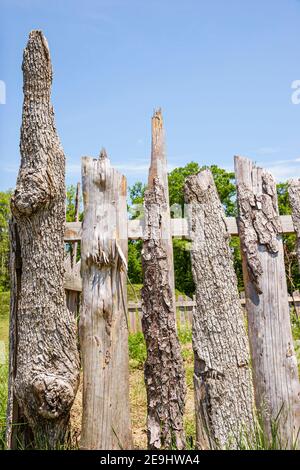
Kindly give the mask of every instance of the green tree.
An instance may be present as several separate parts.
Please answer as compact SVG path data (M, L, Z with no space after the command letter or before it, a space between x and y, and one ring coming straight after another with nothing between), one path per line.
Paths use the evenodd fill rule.
M291 293L296 290L300 290L300 277L298 263L296 253L296 235L292 234L288 235L283 235L283 239L284 257L288 288L289 292ZM287 215L291 214L291 209L289 201L288 192L288 187L287 183L278 183L277 186L277 191L279 211L280 215Z

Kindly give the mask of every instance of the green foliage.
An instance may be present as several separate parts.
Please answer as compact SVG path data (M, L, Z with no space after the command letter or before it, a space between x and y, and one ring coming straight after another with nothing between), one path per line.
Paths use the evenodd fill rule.
M224 169L220 168L216 165L211 166L202 168L208 168L211 170L216 186L219 196L224 208L226 216L236 216L237 212L236 201L236 187L234 183L235 177L234 172L230 172Z
M175 278L175 287L180 291L184 293L189 296L193 295L195 291L195 287L192 275L191 266L190 249L190 244L188 241L180 239L173 239L174 266Z
M191 162L183 167L179 167L170 172L168 176L169 190L169 201L171 206L174 204L179 204L183 210L184 204L184 188L185 180L187 177L198 173L200 170L199 164L195 162Z
M129 187L129 195L131 203L132 204L143 204L145 189L146 191L146 185L141 182L142 181L137 181L133 186Z
M130 334L128 338L129 351L129 355L130 367L133 368L142 368L147 356L146 349L146 347L144 337L142 332L139 332L134 334Z
M75 219L75 203L76 191L76 187L73 185L71 185L67 187L66 198L66 221L69 222L73 222Z
M132 284L141 284L143 281L142 265L141 260L142 240L129 240L128 245L128 276Z
M177 332L179 340L182 345L190 344L192 341L192 330L191 326L184 326L186 327L180 326L182 327L178 327L178 331Z

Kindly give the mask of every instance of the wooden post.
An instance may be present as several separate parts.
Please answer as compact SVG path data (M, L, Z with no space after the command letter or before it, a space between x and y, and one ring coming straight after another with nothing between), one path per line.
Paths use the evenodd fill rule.
M80 184L78 181L76 189L75 204L75 213L74 222L78 222L79 220L80 200ZM77 257L78 243L79 242L75 241L72 248L72 267L76 267L75 266L77 262Z
M290 322L287 287L284 264L282 239L279 233L281 229L279 216L275 181L270 173L254 165L250 160L240 157L235 157L235 167L238 196L239 220L239 233L241 242L243 259L243 267L249 335L252 359L256 405L263 419L265 431L271 439L271 424L279 414L278 438L281 442L281 446L290 448L294 443L300 427L300 390L297 367Z
M129 400L128 330L127 311L127 250L128 246L127 227L126 178L111 167L105 151L103 149L98 160L86 157L82 158L82 179L84 210L81 247L82 303L79 328L80 334L83 369L83 409L81 449L130 449L132 445Z
M193 244L191 249L192 271L196 289L196 303L193 316L194 379L196 414L197 446L202 449L226 447L237 448L242 432L250 432L253 428L253 415L254 401L251 377L249 347L239 295L229 242L230 238L226 227L224 210L218 196L217 190L210 170L206 170L187 178L185 185L185 197L188 208L190 233Z
M292 210L292 218L294 227L296 234L297 239L296 243L297 251L298 265L300 271L300 179L292 179L288 181L288 188L289 200Z
M41 31L31 31L23 56L24 98L20 146L22 158L15 191L11 200L11 207L16 228L15 234L19 239L21 268L20 263L13 268L18 270L17 279L13 279L13 292L14 298L11 305L11 336L16 331L16 341L11 337L12 343L10 350L11 377L13 374L13 391L22 414L26 418L35 438L35 444L55 448L62 442L68 425L70 409L73 403L79 382L79 360L77 348L75 323L74 318L66 307L64 287L64 242L65 220L65 158L55 127L53 109L50 102L50 95L52 79L52 70L49 50L47 42ZM12 246L12 256L17 256Z
M166 160L164 150L163 125L161 111L156 111L152 119L152 151L148 190L146 191L144 200L145 210L145 225L142 255L142 263L144 275L144 285L142 291L142 326L147 348L147 357L145 365L145 380L147 395L147 423L148 445L150 449L171 448L174 444L179 450L185 447L185 439L183 427L183 419L185 392L184 370L175 324L176 312L174 285L173 260L170 215L168 200L168 189Z
M81 263L80 259L77 263L78 241L74 241L72 245L71 253L66 256L65 263L65 286L69 279L78 280L80 277ZM74 289L68 288L70 289L66 289L66 300L68 309L76 316L77 316L79 312L80 296L80 292L74 288ZM78 223L79 219L80 199L80 183L78 182L76 187L75 206L75 211L74 222Z

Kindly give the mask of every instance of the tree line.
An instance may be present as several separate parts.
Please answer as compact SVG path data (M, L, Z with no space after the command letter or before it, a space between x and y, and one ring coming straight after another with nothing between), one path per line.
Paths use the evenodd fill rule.
M172 217L181 217L184 210L184 183L186 178L206 168L211 169L219 196L227 216L237 216L235 177L234 173L214 165L201 167L195 162L191 162L183 167L179 167L170 172L168 176L169 188L169 205L177 209L171 212ZM9 227L11 190L0 192L0 292L6 291L10 289L9 274ZM175 287L181 292L189 296L193 295L195 289L192 276L189 246L189 241L175 238L173 242L175 278ZM283 235L286 272L289 292L300 289L300 276L298 270L295 249L295 234ZM142 240L130 240L128 250L128 276L131 284L143 284L141 260ZM143 204L146 187L141 181L138 181L129 188L128 213L131 218L139 217L140 213L137 208ZM231 246L235 269L238 279L238 286L240 291L244 290L240 245L238 236L231 236ZM291 211L287 189L287 183L278 183L277 190L279 210L281 215L289 215ZM66 221L73 221L75 216L75 203L76 187L71 185L67 188L66 201ZM82 212L79 219L83 218Z

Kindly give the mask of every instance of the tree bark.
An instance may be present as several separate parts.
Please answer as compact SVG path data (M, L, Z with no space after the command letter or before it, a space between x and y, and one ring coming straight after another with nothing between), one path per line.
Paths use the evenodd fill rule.
M297 254L299 270L300 270L300 179L291 179L288 183L288 188L289 200L292 210L292 218L294 227L296 234L296 240Z
M176 329L176 307L175 303L172 244L168 198L167 172L165 156L163 149L163 133L161 112L157 111L152 120L152 155L149 176L149 188L146 192L144 200L145 212L145 225L142 255L142 261L144 276L144 285L142 291L142 326L147 348L147 357L145 365L145 381L147 393L147 423L148 445L150 449L171 448L173 444L179 449L183 449L185 445L185 437L183 425L184 402L186 393L184 371Z
M240 157L235 157L235 166L238 196L239 220L239 232L242 249L244 277L250 346L251 350L256 405L262 417L265 432L271 441L272 424L278 416L278 439L282 447L290 448L295 444L300 427L300 390L297 367L290 322L287 286L286 281L280 219L278 213L276 186L275 182L271 174L264 170L255 166L250 160Z
M50 101L50 91L52 79L52 71L48 46L46 40L40 31L31 31L23 59L24 95L21 135L21 163L16 189L12 197L11 208L17 226L22 267L20 272L19 293L13 302L11 315L16 323L17 337L11 354L15 355L16 361L14 367L14 392L21 410L25 416L33 432L36 446L40 445L54 448L63 440L69 419L69 412L77 391L79 375L79 365L74 318L66 308L64 284L65 185L64 181L65 161L64 154L55 128L53 111Z
M86 157L82 159L82 178L84 209L81 248L82 302L80 321L80 334L83 368L83 411L81 449L132 449L132 441L129 400L128 328L127 315L127 252L128 248L127 225L126 179L111 167L104 150L98 160Z
M237 286L237 278L234 270L232 256L229 244L230 236L227 230L224 210L219 199L212 175L208 169L188 178L185 184L185 197L188 208L190 235L192 241L191 256L193 276L196 288L196 306L193 313L194 384L195 392L197 447L202 449L227 447L236 448L243 432L250 433L253 429L253 417L254 401L251 377L249 346L242 309Z

